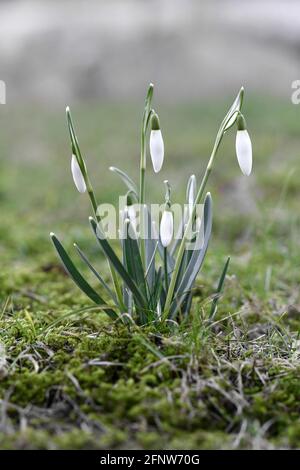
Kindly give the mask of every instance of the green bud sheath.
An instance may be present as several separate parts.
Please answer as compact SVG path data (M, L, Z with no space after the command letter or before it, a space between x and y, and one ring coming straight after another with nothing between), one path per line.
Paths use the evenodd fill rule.
M151 130L160 130L160 125L158 115L155 113L153 113L151 119Z
M136 202L134 198L133 193L132 191L128 191L126 194L126 202L127 206L131 206L132 205L136 203L134 202Z
M239 131L246 130L247 128L245 119L243 115L241 114L239 114L237 120L237 128Z

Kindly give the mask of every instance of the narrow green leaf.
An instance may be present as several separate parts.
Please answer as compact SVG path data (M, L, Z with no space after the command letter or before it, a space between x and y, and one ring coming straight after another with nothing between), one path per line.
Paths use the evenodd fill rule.
M217 311L217 305L219 301L222 291L230 261L230 257L228 257L221 274L215 295L212 303L209 318L211 320L213 320Z
M176 233L176 236L175 236L170 248L170 255L174 260L175 253L182 239L184 233L184 229L185 225L187 222L188 215L188 211L186 209L184 212Z
M140 334L136 334L136 339L147 349L155 356L159 359L163 360L165 358L167 362L167 358L158 350L156 346L152 344L148 341Z
M223 121L223 132L229 129L235 122L238 114L242 106L244 93L244 89L242 86L241 88L233 103L230 108L225 117Z
M193 253L193 250L187 250L187 248L184 252L181 263L180 267L176 281L175 288L174 292L176 292L179 286L186 271ZM196 237L190 241L193 243L197 243L197 237Z
M55 235L56 234L51 233L51 238L55 248L66 270L70 276L79 288L94 302L98 305L102 305L105 307L107 307L106 303L94 289L90 285L83 277L77 269L67 253ZM113 320L119 317L112 309L108 307L105 311Z
M68 106L66 109L67 122L69 131L69 133L72 147L72 151L75 155L77 159L77 161L84 175L86 173L86 169L84 161L82 157L81 152L76 134L73 123L70 110Z
M187 206L190 202L194 203L195 201L195 197L197 192L196 185L196 179L195 175L191 175L189 178L187 185L186 192L186 200ZM193 195L192 201L190 201L190 196Z
M130 177L123 171L115 167L111 166L109 169L113 172L117 174L122 180L126 185L130 191L131 191L136 195L134 196L138 197L138 191L136 185Z
M133 304L133 299L132 292L128 289L126 285L124 285L123 290L123 301L125 306L126 306L127 312L130 316L132 314Z
M152 258L148 258L147 259L147 269L145 275L146 280L149 287L151 293L151 291L152 287L155 280L155 257L158 245L158 243L157 241L155 245L154 243L154 249L152 254ZM148 240L147 240L148 242L150 241ZM150 275L151 273L151 277Z
M128 218L124 223L126 236L124 240L125 263L128 273L132 278L145 299L147 299L147 289L145 280L143 267L138 244L137 240L131 237L131 232L133 232L133 228Z
M92 217L90 217L90 223L93 231L103 251L106 256L110 261L127 286L129 288L141 307L147 306L147 302L139 290L137 286L125 268L122 264L117 256L106 239L100 227ZM99 232L101 236L98 235Z
M143 126L143 130L144 134L146 132L149 121L149 119L151 112L151 104L153 96L154 87L152 83L150 83L149 86L146 97L145 102L144 112L143 117L143 122L142 120Z
M174 293L174 300L172 303L170 311L170 315L174 316L177 311L184 300L185 296L191 289L200 270L206 254L211 233L212 225L212 200L209 192L206 196L204 204L204 215L203 219L204 227L204 241L203 245L200 249L196 249L192 251L192 255L189 262L185 272L180 283L178 287ZM196 244L198 241L198 239L201 235L200 230L196 240Z
M99 281L103 287L104 287L115 304L119 304L118 303L117 299L114 293L102 277L92 265L89 261L85 254L82 251L76 243L74 243L74 247L75 247L81 259L84 261L91 271Z
M146 275L145 275L148 287L149 287L150 295L152 291L155 280L155 257L158 245L157 241L155 239L152 235L152 221L150 212L145 204L142 213L144 225L146 228L145 238L144 243L145 243L146 265Z
M155 278L155 282L153 288L153 292L150 300L151 302L151 306L154 311L156 311L158 302L159 302L160 300L162 309L163 311L166 296L165 291L163 287L163 272L162 267L159 267L159 268L156 273Z

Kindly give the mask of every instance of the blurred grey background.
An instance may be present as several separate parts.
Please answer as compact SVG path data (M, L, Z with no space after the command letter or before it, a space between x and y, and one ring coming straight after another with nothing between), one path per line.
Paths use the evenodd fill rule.
M64 0L1 0L0 5L0 78L7 83L7 103L22 102L40 102L57 106L67 102L97 100L131 100L143 96L147 83L152 80L157 86L158 99L168 102L193 100L197 97L218 96L235 92L240 85L244 84L250 92L267 94L290 98L292 81L299 78L300 38L300 2L289 0L255 0L249 1L229 0Z
M288 0L104 0L0 0L0 80L6 81L7 105L0 105L0 237L2 226L8 227L12 219L23 217L21 228L36 230L36 225L51 222L51 217L65 222L71 219L66 210L85 221L88 201L82 197L80 204L74 204L74 189L70 173L70 146L64 111L66 104L70 105L79 139L100 200L113 201L124 189L123 184L107 169L112 165L122 168L137 180L138 176L140 122L146 89L151 80L155 85L154 105L160 116L165 140L166 155L164 167L157 178L149 171L148 192L161 201L164 196L163 180L169 178L177 198L182 198L188 176L193 172L200 178L212 146L219 122L242 84L246 89L244 109L253 142L255 169L253 177L245 180L238 171L234 151L234 131L226 138L222 147L222 157L226 163L226 172L221 165L216 168L212 179L215 199L220 195L233 217L238 213L253 215L268 190L271 208L281 191L287 174L295 168L293 184L299 187L299 107L291 104L292 82L300 78L300 2Z

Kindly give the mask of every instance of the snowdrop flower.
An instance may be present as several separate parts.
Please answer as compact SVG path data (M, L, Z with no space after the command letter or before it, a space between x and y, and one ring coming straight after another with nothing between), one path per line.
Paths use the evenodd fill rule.
M150 153L154 171L156 174L160 171L163 163L164 157L164 144L160 127L159 119L156 113L152 114L151 122L150 145Z
M162 215L160 226L160 236L162 245L166 248L171 242L173 237L173 216L172 212L168 209L165 209Z
M80 193L84 193L86 190L86 186L81 170L75 155L73 153L71 161L71 169L74 182L77 189Z
M248 132L246 128L246 123L244 118L242 114L240 114L237 119L237 128L238 128L236 136L236 153L239 165L243 174L247 176L251 175L252 165L252 146L250 138Z

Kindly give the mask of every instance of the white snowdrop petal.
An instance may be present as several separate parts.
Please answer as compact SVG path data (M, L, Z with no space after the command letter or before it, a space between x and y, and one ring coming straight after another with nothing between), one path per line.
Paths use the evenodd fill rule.
M238 130L236 136L236 153L239 165L243 174L247 176L251 175L252 165L252 146L250 138L247 130Z
M171 211L166 211L166 209L163 213L160 226L160 234L161 242L164 247L166 247L171 243L173 236L173 215Z
M150 153L153 166L153 168L156 173L159 172L162 166L164 158L164 144L162 136L161 130L151 130L150 137Z
M83 176L76 158L75 155L72 155L71 165L71 169L74 182L77 189L80 193L84 193L86 190L86 185Z

